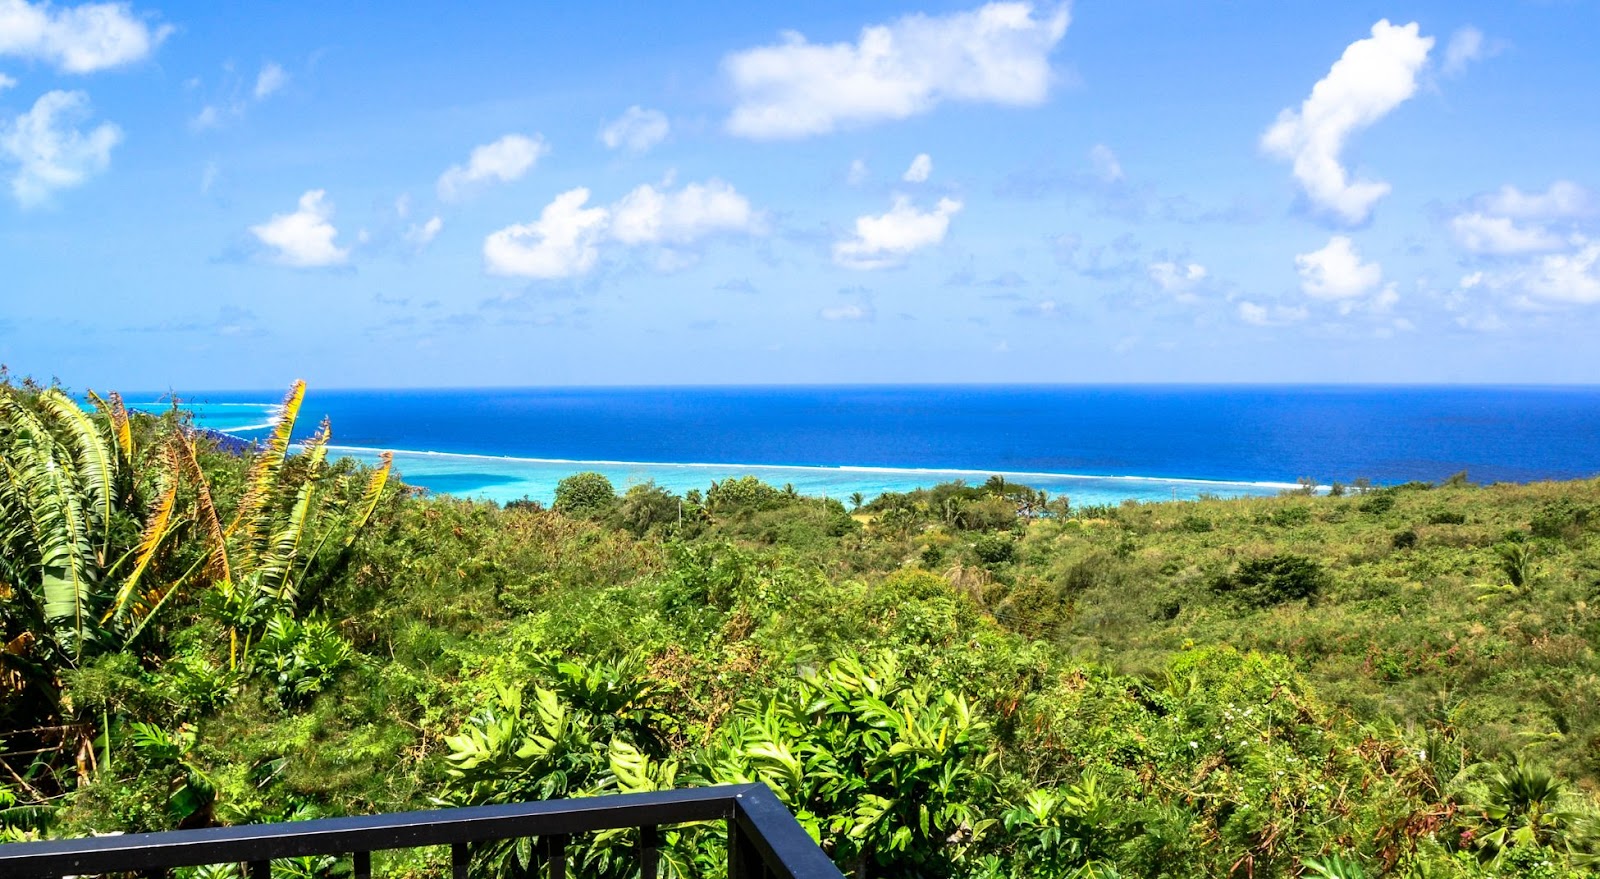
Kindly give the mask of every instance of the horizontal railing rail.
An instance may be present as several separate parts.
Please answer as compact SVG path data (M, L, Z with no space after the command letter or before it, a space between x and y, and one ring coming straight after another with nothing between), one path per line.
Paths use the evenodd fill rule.
M7 879L57 879L110 873L160 875L175 868L234 863L248 865L249 879L270 879L272 860L309 856L351 857L353 879L371 879L371 852L434 846L451 846L451 879L466 879L473 842L537 838L535 874L542 871L551 879L566 879L566 847L572 835L607 830L638 828L637 859L643 879L656 879L662 826L722 819L728 826L729 879L839 879L842 875L775 795L764 784L753 784L312 820L297 822L0 844L0 877Z

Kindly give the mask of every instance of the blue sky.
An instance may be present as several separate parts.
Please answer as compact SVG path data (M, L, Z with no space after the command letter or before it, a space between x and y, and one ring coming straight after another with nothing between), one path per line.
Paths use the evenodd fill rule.
M1600 374L1600 116L1593 111L1600 84L1600 8L1589 2L1323 4L1158 2L676 5L506 4L465 13L446 4L275 4L269 16L215 3L54 4L0 0L0 363L82 388L277 388L300 376L321 387L833 382L1595 382Z

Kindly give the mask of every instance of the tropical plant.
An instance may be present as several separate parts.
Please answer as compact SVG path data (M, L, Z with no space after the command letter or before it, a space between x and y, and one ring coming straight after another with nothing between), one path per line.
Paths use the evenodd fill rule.
M995 822L985 814L994 790L990 767L996 755L988 748L988 725L974 717L966 698L954 692L938 692L907 680L893 653L882 652L868 659L845 655L821 668L802 671L799 686L760 705L743 705L721 741L709 754L702 772L713 781L728 783L766 782L791 808L801 822L847 870L862 864L876 876L940 875L964 860Z
M1563 843L1569 815L1559 807L1564 784L1546 769L1516 756L1497 768L1489 779L1483 800L1469 809L1478 815L1479 829L1473 840L1481 861L1495 861L1513 847L1547 847Z

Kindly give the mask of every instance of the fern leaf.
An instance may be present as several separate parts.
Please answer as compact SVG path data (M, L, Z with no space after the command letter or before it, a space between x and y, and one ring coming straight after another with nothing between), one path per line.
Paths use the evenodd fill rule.
M122 617L132 596L136 594L139 582L166 538L172 531L179 483L178 474L181 468L176 457L180 452L170 443L167 450L167 469L158 474L158 496L141 535L136 551L135 567L121 585L105 618Z
M90 634L89 630L93 556L88 518L80 499L72 460L57 454L58 447L43 421L19 401L9 396L0 398L0 404L12 432L4 460L9 482L20 487L31 526L31 535L38 557L45 616L77 654Z
M380 456L380 465L372 476L358 506L359 512L350 524L349 533L344 543L347 547L353 544L360 532L370 520L382 495L392 470L393 452L384 451Z
M131 421L121 395L113 391L104 399L90 389L87 396L96 409L106 416L110 425L112 438L124 464L131 464L134 457L134 448L131 430Z
M174 480L181 474L188 477L194 484L196 492L197 517L204 532L209 554L206 572L214 581L231 581L231 567L226 544L226 537L215 508L207 479L198 464L192 441L188 434L180 430L174 432L172 439L174 450L171 461L173 468L178 472L173 475Z
M290 576L310 514L312 498L327 452L326 445L330 435L328 423L324 421L317 434L307 445L308 464L305 476L296 494L296 499L282 528L273 535L270 545L258 558L261 586L281 602L294 599L294 585Z
M71 450L75 459L77 476L87 502L85 509L100 527L102 545L107 542L115 499L115 479L118 460L87 413L77 403L55 388L49 388L39 395L40 405L62 429L65 439L64 445Z
M281 404L270 435L253 463L246 482L246 491L226 532L231 536L241 525L245 526L250 543L257 543L261 538L257 531L268 520L261 515L277 492L279 474L289 452L291 435L303 401L306 387L304 380L296 380Z

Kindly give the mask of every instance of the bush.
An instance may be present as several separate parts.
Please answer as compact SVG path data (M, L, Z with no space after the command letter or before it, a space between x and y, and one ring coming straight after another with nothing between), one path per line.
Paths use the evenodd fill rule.
M587 471L568 476L559 482L555 494L553 509L571 515L593 517L607 513L618 502L613 486L605 476L597 472Z
M977 538L973 545L974 553L981 562L987 565L994 565L1006 563L1012 561L1015 556L1015 543L1008 534L986 534Z
M1465 514L1456 511L1440 510L1430 514L1428 518L1428 523L1435 525L1459 525L1467 523Z
M1360 511L1377 515L1385 513L1392 509L1395 502L1393 494L1389 492L1378 492L1368 495L1359 506Z
M1328 575L1315 560L1292 554L1277 554L1268 557L1246 560L1231 574L1217 578L1212 585L1212 591L1220 595L1226 595L1249 607L1264 608L1294 600L1313 599L1327 583Z
M1398 550L1411 549L1417 545L1418 541L1418 535L1414 529L1405 529L1405 530L1397 532L1392 535L1391 542L1392 547Z

